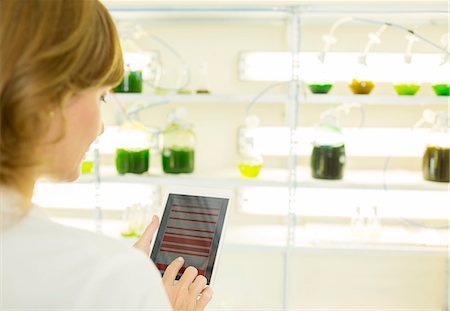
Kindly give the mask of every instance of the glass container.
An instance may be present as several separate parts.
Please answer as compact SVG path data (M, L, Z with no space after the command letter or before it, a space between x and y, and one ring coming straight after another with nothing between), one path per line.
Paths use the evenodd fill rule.
M421 86L420 79L421 79L420 74L420 68L413 63L409 62L404 62L400 64L399 63L397 71L393 76L393 87L395 91L398 95L405 96L412 96L416 94L420 90Z
M142 73L141 69L136 71L126 71L124 74L124 78L121 82L117 87L113 88L114 93L142 93Z
M425 180L437 182L450 182L450 159L449 118L446 112L440 112L436 114L435 121L429 136L428 139L423 156L422 163L422 169L423 177Z
M164 131L163 136L162 165L164 172L169 174L190 173L194 172L195 162L195 141L196 139L192 124L185 122L186 114L187 114L185 109L178 109L169 114L169 124Z
M434 92L437 96L449 96L450 94L450 63L448 61L444 62L437 67L434 71L432 84L432 88Z
M322 114L319 126L316 130L310 162L312 177L318 179L330 179L338 180L343 178L346 159L345 152L344 136L341 129L338 125L337 118L337 109L332 109Z
M259 124L259 120L256 116L252 115L246 117L245 121L245 125L239 129L239 157L237 166L240 173L243 177L252 178L256 178L259 174L262 168L263 164L263 158L256 150L254 145L255 137L255 131Z
M350 84L349 82L349 87L353 94L370 94L373 89L375 85L372 79L374 75L370 71L369 67L364 63L359 63L354 67L353 72L353 78Z
M148 172L150 159L149 143L149 139L144 129L140 127L138 123L134 123L126 122L119 130L117 140L117 144L115 161L116 169L119 174L133 173L134 174L141 174Z

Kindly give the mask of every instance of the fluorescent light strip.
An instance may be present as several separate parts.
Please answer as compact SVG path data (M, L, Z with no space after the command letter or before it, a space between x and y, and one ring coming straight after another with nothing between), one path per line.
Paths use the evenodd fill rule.
M404 218L419 219L439 219L446 220L448 216L448 193L444 191L408 191L398 190L394 191L353 189L326 189L302 188L297 191L295 212L298 216L311 217L346 218L355 217L358 206L362 217L373 217L373 207L376 207L378 217L388 219ZM287 215L288 199L288 189L283 188L265 187L249 188L241 189L240 198L240 210L244 213L266 215Z
M421 54L417 53L413 55L411 64L404 63L404 53L372 53L367 56L367 66L358 63L359 53L327 53L325 63L321 63L318 57L318 53L299 53L300 65L298 69L300 79L309 82L329 82L350 81L355 78L361 80L369 80L377 82L399 83L403 82L416 83L449 83L449 65L440 66L442 55L435 53ZM246 52L240 54L239 72L241 80L256 81L289 81L292 76L292 52Z
M413 131L409 129L389 128L364 128L360 129L350 128L343 128L343 136L345 140L346 153L348 156L369 157L384 157L389 155L400 157L422 157L424 150L430 131L427 129L418 129ZM262 155L275 156L287 156L289 153L289 130L285 127L261 127L254 130L254 144L256 151ZM298 128L297 133L297 142L296 153L299 155L310 155L312 150L312 144L314 140L315 132L315 128Z

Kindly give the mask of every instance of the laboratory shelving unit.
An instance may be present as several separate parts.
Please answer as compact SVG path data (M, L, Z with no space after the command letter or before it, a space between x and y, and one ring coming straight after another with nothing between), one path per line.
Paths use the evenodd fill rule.
M78 182L83 183L95 180L100 183L144 183L162 186L176 185L211 186L231 188L248 187L283 187L288 189L289 197L285 226L255 225L239 225L229 230L224 249L243 251L253 251L282 252L284 257L283 274L283 309L288 311L290 298L288 287L291 282L290 276L292 254L306 252L387 252L411 254L424 254L444 256L448 251L448 247L440 245L416 245L412 242L416 237L411 235L411 240L403 240L397 243L389 243L389 239L380 239L376 244L349 236L347 232L342 232L337 228L319 242L314 239L316 232L313 226L298 226L299 218L295 211L296 195L298 188L373 189L382 189L383 174L379 172L347 172L344 180L336 182L311 179L306 171L297 169L296 132L298 125L298 110L301 105L332 105L344 103L359 103L363 105L425 105L449 106L449 97L427 96L367 95L322 95L299 93L299 76L293 76L285 95L266 95L258 100L258 104L282 104L286 106L286 125L290 132L290 148L287 160L287 169L265 169L257 179L246 179L239 176L237 170L218 172L213 174L197 172L190 175L166 175L159 171L150 171L149 174L118 176L113 167L101 167L95 176L83 176ZM300 22L303 14L334 14L383 13L382 9L376 5L358 8L353 6L343 9L334 5L322 6L304 6L300 5L272 6L181 6L165 7L139 4L130 9L123 3L110 3L109 8L113 13L129 15L138 14L142 19L147 14L162 13L165 17L175 13L194 13L222 12L227 15L236 12L274 14L288 20L288 29L292 56L300 51ZM217 104L247 104L254 98L253 94L174 95L134 94L117 94L108 97L108 101L118 100L122 103L139 102L151 103L196 104L200 103ZM441 191L450 191L449 184L424 182L419 174L410 172L398 172L390 175L390 189L400 190ZM442 12L442 6L432 4L426 7L421 7L397 5L393 11L399 14L416 14L424 11L431 12ZM106 219L103 228L117 228L117 224L109 223ZM445 232L441 238L445 241ZM337 242L336 237L343 238ZM101 217L101 213L97 213L97 217ZM293 66L299 65L294 61Z

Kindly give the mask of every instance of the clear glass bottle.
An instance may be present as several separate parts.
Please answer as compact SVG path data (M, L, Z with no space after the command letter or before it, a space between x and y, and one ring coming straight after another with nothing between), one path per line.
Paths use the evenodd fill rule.
M316 130L315 137L313 141L313 148L310 161L312 176L313 178L322 179L343 179L345 162L346 162L344 137L341 129L338 125L337 116L338 111L336 109L332 109L322 114L320 123Z
M263 159L261 155L255 150L254 141L254 132L256 128L259 124L259 119L255 116L250 116L246 118L244 127L240 128L239 135L239 146L240 151L238 163L238 169L243 177L254 178L258 176L260 172L263 165Z
M162 165L164 173L174 174L183 173L191 173L194 171L195 161L195 141L196 139L192 124L186 122L187 110L180 108L173 111L169 114L169 124L164 131L163 136Z
M422 163L422 170L424 180L439 182L450 182L450 157L449 118L446 112L438 112L435 116L435 120L424 151Z
M118 133L115 163L117 171L120 174L132 173L135 174L141 174L148 172L150 160L149 143L149 138L144 127L137 122L127 122L121 126Z
M202 62L199 72L199 83L198 87L196 91L197 94L210 94L210 81L208 71L208 63L206 62Z

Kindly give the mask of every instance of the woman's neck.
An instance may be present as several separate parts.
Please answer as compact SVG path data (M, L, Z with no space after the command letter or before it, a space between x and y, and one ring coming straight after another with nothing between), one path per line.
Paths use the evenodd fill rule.
M6 185L0 184L2 191L11 192L11 193L15 193L21 197L24 203L31 203L34 191L35 184L35 180L34 180L27 182L21 181L20 184L12 185Z

